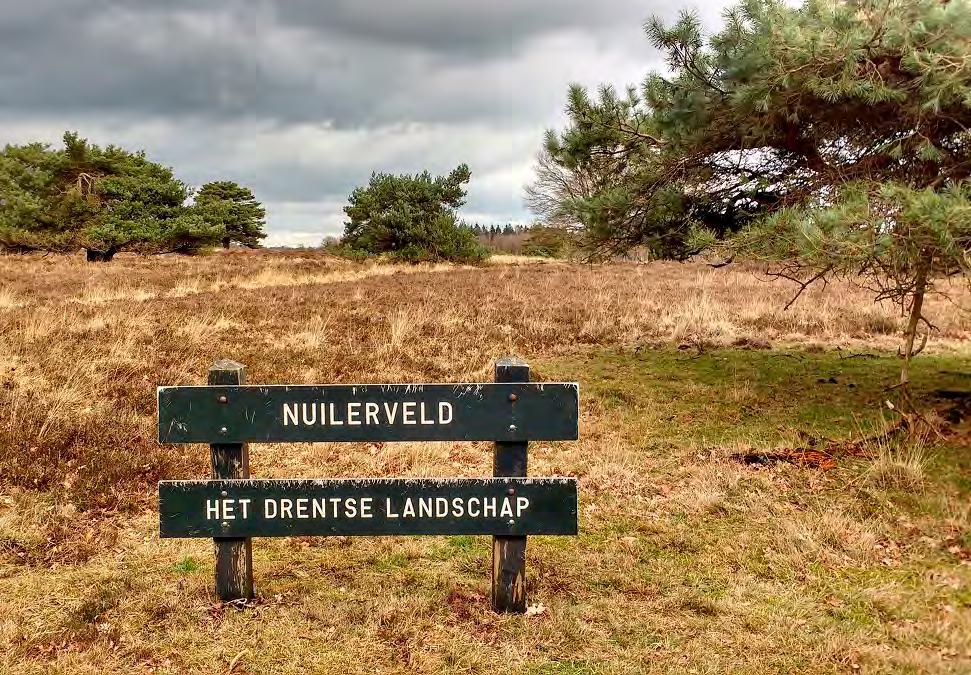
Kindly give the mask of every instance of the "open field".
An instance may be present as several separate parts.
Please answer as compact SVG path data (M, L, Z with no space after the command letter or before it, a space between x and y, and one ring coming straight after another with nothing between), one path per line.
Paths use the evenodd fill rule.
M952 422L939 438L847 444L893 414L883 406L900 364L893 354L902 322L895 307L873 305L867 293L845 283L811 291L783 313L793 289L743 269L673 264L583 266L510 259L481 268L360 265L308 253L240 253L195 259L122 257L104 266L61 257L0 257L0 672L467 673L587 674L591 673L736 672L971 672L971 463L967 414L934 392L971 387L971 298L958 284L951 290L957 305L935 298L927 312L939 330L912 372L917 400ZM203 383L208 365L224 356L245 363L250 382L278 383L490 380L493 360L509 353L528 359L537 379L581 382L581 441L533 444L530 473L579 477L582 533L577 538L530 538L528 566L530 600L543 610L530 616L497 616L488 611L488 538L294 538L254 542L257 601L244 609L218 605L212 595L212 554L208 540L159 540L155 493L157 479L206 477L209 451L202 446L160 447L155 440L155 385ZM256 477L483 476L491 474L491 446L485 443L251 445L251 468Z

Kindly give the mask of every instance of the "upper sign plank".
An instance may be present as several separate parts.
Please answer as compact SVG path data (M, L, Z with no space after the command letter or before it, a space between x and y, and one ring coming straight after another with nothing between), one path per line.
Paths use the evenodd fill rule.
M160 443L209 443L351 441L477 441L576 440L578 436L578 386L574 383L468 383L460 384L434 384L217 386L159 387L158 391Z

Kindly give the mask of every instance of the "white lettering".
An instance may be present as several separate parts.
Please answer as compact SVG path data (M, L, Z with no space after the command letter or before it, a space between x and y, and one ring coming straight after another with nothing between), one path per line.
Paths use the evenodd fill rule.
M443 425L451 423L453 416L453 412L451 404L443 401L439 403L439 418L438 423Z
M448 502L447 498L443 497L436 497L435 500L435 515L437 518L441 518L445 517L448 513Z
M312 518L326 518L326 504L325 499L320 499L314 498L312 505Z
M334 402L329 404L330 420L330 424L333 426L341 426L345 423L343 421L338 419L336 413Z
M299 425L298 410L298 405L295 403L289 404L285 403L283 410L283 423L285 427L291 424L295 425Z
M338 507L341 501L340 497L333 497L328 499L332 506L332 517L339 518Z
M373 518L372 508L372 504L373 498L369 497L362 497L360 501L360 518Z
M412 425L416 424L415 417L415 409L416 403L412 401L402 403L402 423L405 425Z
M238 500L238 501L242 508L242 518L244 519L248 518L248 505L252 499L248 498L243 498Z
M277 517L278 510L278 506L274 499L264 499L264 519L273 519Z
M285 518L292 519L293 517L292 508L293 510L293 501L288 498L280 498L280 517Z
M309 499L307 498L296 498L296 517L299 519L306 519L310 517L308 513Z
M516 518L520 517L525 509L529 507L529 499L521 496L517 498L517 511Z
M309 403L304 402L284 403L282 411L282 426L308 426L313 425L350 426L390 424L419 425L446 425L454 422L454 410L451 402L441 401L437 403L437 419L433 413L434 403L412 401L379 403L372 401L363 402L357 401L347 403L342 407L332 402L321 401ZM339 417L342 411L346 417ZM382 419L382 404L384 414Z
M206 500L206 518L210 520L219 520L219 507L220 503L219 500Z
M479 508L480 502L479 498L475 497L468 498L467 507L467 512L470 517L480 517L480 512ZM473 511L473 502L477 508Z
M423 497L419 499L419 511L418 513L419 517L431 517L433 514L433 498L425 498Z
M453 517L462 517L465 511L464 506L464 502L462 498L458 497L452 499L452 513Z
M379 405L374 402L365 402L365 424L371 424L378 425L379 423L378 419Z
M415 509L411 498L407 498L402 512L402 517L415 517Z
M497 507L495 498L483 498L483 517L496 517L496 509Z
M226 520L230 520L235 519L234 508L234 499L222 499L223 519Z
M349 518L356 518L358 514L357 511L357 502L356 498L349 498L345 500L345 516Z
M513 511L511 502L508 498L504 498L502 504L500 512L500 517L513 517Z
M302 403L301 405L303 425L312 425L316 423L317 417L317 409L314 404ZM308 415L308 408L310 413Z
M392 509L392 502L391 498L386 498L386 514L387 518L399 518L398 514Z

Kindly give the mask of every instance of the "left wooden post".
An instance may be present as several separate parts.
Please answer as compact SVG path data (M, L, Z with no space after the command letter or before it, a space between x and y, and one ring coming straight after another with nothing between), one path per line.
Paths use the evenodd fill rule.
M220 600L226 602L254 597L251 542L251 538L216 538L214 542L216 563L215 568L216 592ZM248 450L247 444L232 443L228 444L211 444L212 478L217 479L246 479L250 478ZM230 360L218 360L208 371L208 385L241 385L245 383L245 366ZM229 396L220 396L219 403L229 404Z

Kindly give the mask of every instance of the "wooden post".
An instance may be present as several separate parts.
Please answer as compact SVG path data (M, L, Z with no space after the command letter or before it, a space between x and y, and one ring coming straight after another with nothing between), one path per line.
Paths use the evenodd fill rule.
M214 540L216 562L215 573L217 597L224 602L254 598L252 565L251 538L219 538ZM247 444L211 444L212 478L217 479L244 479L250 477L248 450ZM219 360L209 369L208 380L209 385L241 385L245 383L245 366L230 360ZM228 397L219 397L219 403L228 403Z
M526 609L525 569L527 536L493 536L492 582L492 606L494 611L523 613ZM528 441L505 442L497 441L494 446L494 477L523 477L527 475ZM529 365L521 360L513 358L502 358L495 364L495 382L529 382ZM510 395L509 406L517 405L515 395Z

